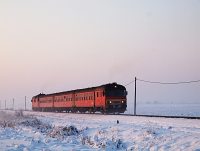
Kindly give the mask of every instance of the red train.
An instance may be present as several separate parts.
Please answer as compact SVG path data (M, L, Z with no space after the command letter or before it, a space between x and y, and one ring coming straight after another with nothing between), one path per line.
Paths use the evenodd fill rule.
M126 111L127 105L127 92L125 87L116 83L110 83L112 84L107 84L95 87L74 90L49 94L40 94L38 95L33 97L31 101L32 103L32 110L37 111L47 111L56 112L54 111L63 112L63 111L70 112L79 112L83 113L88 111L89 112L94 112L98 111L104 113L123 113Z

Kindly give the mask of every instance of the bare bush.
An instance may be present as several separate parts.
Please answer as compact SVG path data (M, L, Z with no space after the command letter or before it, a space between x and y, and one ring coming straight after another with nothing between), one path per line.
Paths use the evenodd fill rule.
M24 117L23 110L17 110L19 111L15 111L15 116L20 117Z
M20 124L24 126L31 127L36 128L34 129L41 131L39 132L45 133L49 132L52 128L52 126L46 123L44 123L38 119L36 118L31 118L27 119L21 122Z
M58 126L60 127L56 127L51 130L48 135L49 136L53 138L62 139L67 136L78 135L80 133L76 127L72 126L64 126L66 127Z

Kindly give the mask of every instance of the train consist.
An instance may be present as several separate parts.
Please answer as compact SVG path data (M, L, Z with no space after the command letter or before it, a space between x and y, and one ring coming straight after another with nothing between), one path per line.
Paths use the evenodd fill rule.
M63 112L80 112L82 113L89 112L114 113L123 113L126 111L127 105L127 92L125 87L116 83L110 83L108 84L102 85L100 86L82 89L73 90L69 91L61 92L50 94L40 94L33 97L31 101L32 103L32 110L34 111Z

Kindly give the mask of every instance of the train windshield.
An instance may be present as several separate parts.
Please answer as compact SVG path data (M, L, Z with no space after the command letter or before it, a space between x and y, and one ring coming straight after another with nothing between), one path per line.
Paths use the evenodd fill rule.
M110 97L113 96L118 96L116 97L122 96L126 96L127 94L126 90L118 90L114 89L116 90L107 90L105 95Z

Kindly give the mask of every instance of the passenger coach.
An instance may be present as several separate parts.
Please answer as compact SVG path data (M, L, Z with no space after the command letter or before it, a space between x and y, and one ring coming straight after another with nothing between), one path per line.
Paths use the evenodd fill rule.
M68 91L49 94L40 94L33 97L31 101L32 103L32 110L37 111L50 111L54 112L56 111L61 112L65 111L66 112L79 112L83 113L88 111L89 112L94 112L99 111L103 113L123 113L126 111L127 105L127 92L125 87L116 83L110 83L112 84L107 84L95 87L74 90Z

